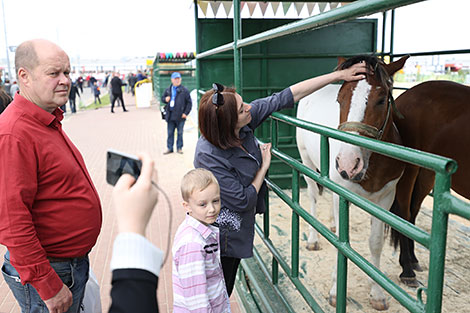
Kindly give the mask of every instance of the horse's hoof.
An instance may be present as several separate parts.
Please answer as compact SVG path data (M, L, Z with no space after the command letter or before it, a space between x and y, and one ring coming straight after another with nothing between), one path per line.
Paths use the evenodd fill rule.
M421 267L419 263L412 263L412 266L413 270L417 271L418 272L423 272L423 268Z
M315 243L307 243L307 247L306 245L307 250L312 251L322 250L321 249L320 244L317 242L313 242Z
M331 306L336 307L336 296L331 295L330 294L329 299L328 301Z
M416 277L400 277L401 282L405 284L406 286L410 287L415 288L419 287L418 281L417 281Z
M371 298L370 301L371 306L376 310L381 311L388 310L389 307L386 300L384 299L380 299L376 300Z

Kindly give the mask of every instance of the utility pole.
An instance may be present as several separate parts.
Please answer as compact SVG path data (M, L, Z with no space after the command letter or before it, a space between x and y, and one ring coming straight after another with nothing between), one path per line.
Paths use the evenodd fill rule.
M5 41L6 52L8 68L9 77L10 81L14 78L13 77L10 66L9 51L7 37L7 33L5 16L4 1L5 0L2 0L2 9L4 25Z

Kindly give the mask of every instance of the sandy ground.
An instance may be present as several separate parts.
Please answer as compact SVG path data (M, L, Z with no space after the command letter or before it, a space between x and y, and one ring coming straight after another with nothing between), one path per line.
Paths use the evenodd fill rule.
M447 247L443 302L442 312L470 312L468 297L470 292L470 222L462 219L456 221L452 218L449 223ZM320 236L321 251L308 251L306 247L308 232L308 224L301 219L300 241L300 276L303 283L309 290L320 305L328 312L334 312L334 308L328 305L328 296L331 285L331 275L333 267L336 262L336 251L327 240ZM270 201L271 217L271 238L290 265L291 209L271 193ZM367 275L360 270L354 263L348 261L348 297L347 312L376 312L369 304L369 293L370 287ZM355 206L350 206L350 238L351 246L362 255L369 259L368 239L370 231L370 216ZM381 268L386 275L412 296L416 298L416 289L407 287L399 282L398 276L402 272L398 262L399 253L389 243L389 236L387 236L382 255ZM291 284L281 268L281 285L289 290L288 297L296 302L296 312L311 312L301 296L293 289ZM416 274L421 285L427 285L429 254L428 250L416 243L416 254L424 271ZM324 192L318 204L319 220L326 225L330 225L331 192ZM417 219L417 225L425 231L430 232L432 200L427 199ZM388 300L390 306L388 312L408 312L394 298L387 294ZM257 238L256 245L265 257L265 263L271 264L267 250L262 248L261 241ZM306 189L301 191L301 205L308 210L309 202ZM258 224L262 226L262 219L258 216Z

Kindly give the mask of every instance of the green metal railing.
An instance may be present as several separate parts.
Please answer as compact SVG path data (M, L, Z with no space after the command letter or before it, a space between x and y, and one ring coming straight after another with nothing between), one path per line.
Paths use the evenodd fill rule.
M450 178L457 168L456 162L447 158L388 143L380 142L356 135L345 133L323 126L304 121L278 113L273 113L272 131L273 155L293 167L292 190L292 198L268 179L268 187L291 207L293 212L291 266L289 267L269 239L269 214L265 214L264 231L257 224L256 231L273 255L273 267L280 265L314 312L322 312L317 303L298 279L299 216L312 226L338 249L337 298L337 312L346 312L347 258L352 261L411 312L441 312L447 228L448 214L455 214L470 220L470 204L458 199L450 194ZM328 178L329 158L327 138L332 138L369 149L376 152L432 170L436 173L434 195L434 203L432 225L430 234L333 182ZM417 298L412 297L361 256L350 246L348 237L349 219L348 203L352 203L424 246L430 250L428 282L428 289L418 288ZM339 237L334 234L299 205L299 172L336 193L340 196ZM276 135L279 121L317 133L322 135L321 174L311 169L277 149ZM427 304L422 303L422 291L427 292ZM272 274L269 278L273 283L279 280L277 275ZM273 273L279 273L276 269Z
M264 215L263 226L255 225L255 230L272 256L271 269L264 263L260 254L255 247L254 258L265 276L289 312L296 312L279 286L279 267L282 269L313 311L324 312L321 307L299 278L299 217L312 226L333 245L338 249L337 274L337 312L346 312L347 258L353 262L411 312L441 312L448 215L455 214L470 220L470 204L458 199L450 194L450 180L457 167L455 161L435 155L342 132L326 127L303 121L274 112L271 132L273 147L273 155L292 167L292 196L287 195L284 191L267 178L268 187L292 208L292 222L291 265L286 261L270 239L269 228L270 222L269 207ZM378 153L433 170L435 174L434 203L431 233L428 233L335 183L329 179L329 150L328 137L363 147ZM416 297L411 296L355 251L349 244L349 202L354 204L430 250L428 282L427 288L418 288ZM196 63L205 58L223 59L231 56L234 61L234 80L236 89L243 93L242 70L242 59L271 56L249 55L242 57L242 48L269 40L311 29L317 29L325 26L419 2L424 0L359 0L339 8L242 39L240 12L240 0L234 0L233 37L235 41L197 54ZM300 173L340 195L339 236L337 236L299 205ZM317 133L322 136L321 147L321 173L316 172L277 149L277 131L279 121ZM243 260L241 264L245 275L249 278L250 284L243 280L243 289L257 294L258 300L243 298L244 304L257 307L260 312L278 312L257 280L257 276L248 264L252 260ZM399 54L393 55L393 36L394 12L392 10L390 52L391 59ZM386 14L384 13L382 52L384 56ZM469 53L467 49L439 53ZM216 55L228 51L233 51L233 55ZM426 304L422 299L423 292L427 293ZM199 75L197 74L197 88L200 89ZM428 55L426 52L411 55ZM197 4L194 12L197 20Z

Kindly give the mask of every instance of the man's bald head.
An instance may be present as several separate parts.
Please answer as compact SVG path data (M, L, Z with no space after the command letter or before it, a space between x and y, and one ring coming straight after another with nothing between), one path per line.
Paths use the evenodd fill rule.
M71 83L70 76L70 61L68 55L57 45L47 40L39 39L23 42L17 49L15 61L21 96L45 110L51 113L57 108L65 104L68 100L68 95Z
M34 39L21 43L17 48L15 54L15 66L17 74L19 69L24 68L31 71L39 64L42 52L48 53L52 50L64 51L60 47L55 44L54 43L44 39Z
M19 45L16 50L15 57L15 64L16 72L17 74L20 68L24 68L28 70L33 70L37 66L39 62L37 54L34 47L33 41L26 41Z

